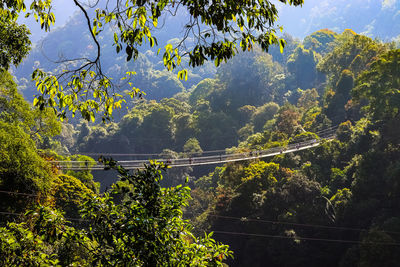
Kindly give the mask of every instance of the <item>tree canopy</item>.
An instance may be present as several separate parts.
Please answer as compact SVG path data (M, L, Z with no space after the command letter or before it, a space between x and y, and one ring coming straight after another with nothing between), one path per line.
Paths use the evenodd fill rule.
M263 52L268 46L280 41L273 25L276 14L275 6L267 1L158 1L98 2L96 7L86 6L76 0L88 32L81 40L82 52L92 41L92 48L81 58L63 60L58 67L44 68L53 74L36 71L37 86L44 93L33 102L43 110L37 110L22 97L11 74L4 69L0 74L0 227L0 265L100 266L219 265L226 263L242 266L398 266L400 251L400 188L399 65L400 51L392 45L357 34L350 29L339 35L326 29L312 33L302 41L287 36L288 44L284 54L280 54L277 45L269 56ZM159 92L159 99L136 99L128 103L129 111L120 115L121 120L106 124L98 121L93 124L83 120L74 124L60 123L55 116L66 117L68 110L90 119L99 111L105 120L113 115L112 110L124 102L118 82L106 76L115 70L138 71L136 77L125 82L131 88L139 84ZM22 1L3 1L3 5L4 35L3 53L9 60L3 64L3 69L18 63L26 51L15 52L19 45L28 48L27 30L15 23L17 16L24 8ZM175 168L152 161L135 171L128 171L111 159L100 158L109 174L100 173L91 157L100 154L116 155L123 165L160 157ZM49 2L33 1L30 11L47 30L54 20ZM162 36L164 18L170 18L170 12L187 19L180 36ZM207 60L222 66L197 77L195 82L185 83L186 68L206 64ZM71 35L51 41L46 48L69 47L68 56L80 55L78 45L68 40ZM215 160L211 165L196 165L198 155ZM161 47L159 62L155 53L144 49L147 44ZM275 156L263 159L260 150L274 149ZM232 161L231 153L245 154L243 161ZM9 44L7 33L11 39L20 34L22 43ZM256 30L259 21L267 22L264 34ZM82 23L72 29L73 35L82 33ZM298 149L304 141L314 144L306 149ZM68 31L65 26L53 36L61 36ZM133 97L140 96L141 90L126 92ZM126 60L138 63L133 70ZM235 259L230 262L231 249L235 251ZM160 93L164 88L172 90L171 94ZM188 162L187 166L177 167L179 162ZM109 59L116 54L120 56L114 61ZM301 2L280 1L295 5ZM223 62L236 54L232 61ZM324 136L335 137L325 141Z
M166 44L164 48L159 48L157 53L162 53L165 69L172 70L180 66L183 58L188 58L187 65L194 67L202 65L208 60L214 61L217 66L223 61L230 59L236 53L239 48L244 51L249 50L258 45L266 52L271 45L280 45L282 50L286 42L277 36L277 28L275 24L277 19L278 11L275 5L269 0L255 1L189 1L185 0L179 1L164 0L155 2L149 1L132 1L98 2L95 6L85 5L77 0L73 2L84 15L96 52L88 57L82 57L78 55L74 58L62 60L58 63L63 63L63 72L51 74L38 69L33 72L32 77L36 82L38 93L34 105L43 108L48 105L58 111L61 118L65 118L68 110L74 115L77 111L87 120L94 120L96 112L101 112L103 120L111 118L114 107L119 109L125 100L118 87L118 81L113 81L105 75L102 67L101 58L100 33L111 28L111 37L116 53L124 53L127 61L138 59L141 46L148 43L151 47L158 45L156 34L161 27L159 21L182 12L188 15L178 42L174 44ZM33 15L45 30L49 30L55 19L54 15L51 11L51 1L34 0L31 4L27 16ZM27 9L24 0L3 2L4 12L13 17ZM142 94L140 89L136 88L134 84L130 83L129 96L134 97ZM283 3L297 6L303 4L303 0L278 0ZM187 70L183 68L177 74L180 79L187 79ZM125 78L135 74L129 70ZM27 50L28 41L22 44ZM20 55L14 63L22 58ZM12 19L6 20L12 24Z

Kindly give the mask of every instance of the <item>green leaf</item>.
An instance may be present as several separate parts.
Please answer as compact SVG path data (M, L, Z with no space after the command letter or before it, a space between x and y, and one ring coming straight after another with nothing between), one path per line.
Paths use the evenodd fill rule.
M132 9L134 8L130 7L129 7L126 12L127 17L130 18L132 17Z
M284 39L280 39L279 42L280 49L280 53L283 53L285 45L286 45L286 41Z

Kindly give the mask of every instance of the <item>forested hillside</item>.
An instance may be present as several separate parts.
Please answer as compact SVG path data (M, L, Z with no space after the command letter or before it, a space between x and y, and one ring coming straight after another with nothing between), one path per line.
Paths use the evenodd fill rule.
M284 25L284 32L300 38L304 38L314 32L323 28L327 28L340 33L349 27L358 33L385 41L398 41L400 28L400 17L398 13L400 2L393 0L375 1L354 0L350 2L342 0L333 2L329 1L310 0L305 2L301 9L279 4L280 14L278 23ZM36 43L29 56L24 60L19 68L14 73L18 80L18 85L24 96L31 100L36 93L36 89L29 79L34 66L49 71L55 72L63 66L55 62L78 56L93 56L95 52L95 47L91 39L90 33L86 28L83 15L76 12L71 14L68 20L61 10L73 8L67 3L56 3L56 14L60 14L60 22L59 26L43 37ZM147 94L147 99L155 99L159 100L165 97L171 97L176 93L189 88L206 78L213 78L217 68L211 62L199 68L189 69L189 81L179 81L174 73L163 71L163 64L148 44L140 48L143 53L138 61L134 63L125 61L124 56L114 57L112 41L107 41L102 44L104 68L109 76L118 81L129 70L137 73L132 81L139 88L143 89ZM185 14L181 11L178 16L165 20L161 29L157 31L158 42L162 47L168 43L177 43L180 32L174 25L179 25L184 23ZM112 39L112 32L109 28L101 33L102 40ZM72 41L79 34L79 42ZM38 27L31 22L34 31ZM39 30L35 34L45 34ZM166 86L170 90L165 90Z
M112 121L68 116L62 121L54 105L40 105L36 109L32 103L37 89L29 76L34 65L52 73L60 72L69 62L58 63L50 61L95 54L92 34L81 34L86 23L75 15L68 24L49 33L41 46L35 46L28 57L14 69L2 68L0 75L0 266L224 266L398 266L400 258L400 50L397 42L385 42L347 29L343 31L320 29L302 39L284 33L285 44L266 48L256 44L217 64L210 60L195 68L189 68L188 81L179 77L179 69L165 69L165 62L150 47L142 46L135 62L125 60L127 55L115 56L112 27L100 32L102 71L120 84L115 87L124 91L129 81L146 93L127 100L123 108L114 111ZM178 29L169 26L167 32L158 37L160 43L177 42ZM254 159L222 163L222 157L242 153ZM147 161L142 169L130 171L124 167L129 160ZM219 157L221 163L195 165L193 158ZM276 156L262 158L260 152L275 148ZM131 80L123 80L127 71L135 71ZM188 162L181 167L173 167L180 158ZM183 58L182 67L192 66L191 60ZM104 170L93 170L97 161L104 165ZM299 149L304 140L313 146ZM71 35L81 36L79 42L72 41ZM396 6L397 2L383 1L388 6Z
M368 266L395 266L397 261L400 220L398 212L399 149L399 116L400 98L398 89L400 52L391 44L381 43L348 30L340 34L327 30L321 30L305 38L303 42L290 38L284 55L272 50L270 55L256 51L241 54L219 68L215 77L203 80L188 91L160 101L141 101L123 117L119 123L91 126L84 123L77 127L77 137L69 150L102 153L158 153L167 148L159 157L175 158L195 155L207 151L227 148L231 151L253 151L286 145L333 126L337 126L336 139L311 150L276 156L271 159L224 164L214 169L196 167L180 171L172 170L167 174L167 185L177 185L189 174L192 188L192 199L184 214L193 221L198 232L214 230L216 239L230 245L236 258L228 263L234 266Z
M342 0L333 1L327 0L310 0L305 2L301 9L285 6L283 5L280 10L279 21L289 33L302 38L319 29L324 28L328 28L337 31L342 31L350 28L359 33L375 38L386 41L394 40L399 38L399 20L398 11L400 7L400 2L397 0L354 0L350 1ZM290 23L295 20L297 23Z
M141 56L134 62L127 62L125 57L122 55L115 57L115 48L112 41L113 35L111 29L107 29L101 33L101 39L105 41L101 43L102 54L101 57L104 72L114 80L121 87L126 90L129 88L128 81L122 79L127 71L136 73L129 81L146 93L146 98L160 100L166 97L171 97L175 94L189 88L203 79L213 77L216 71L214 64L210 62L201 67L193 69L189 72L190 78L186 82L178 79L176 73L165 70L162 60L156 55L157 51L153 51L149 45L145 45L140 48ZM31 101L37 93L35 83L31 81L30 77L34 68L38 68L55 73L67 68L71 64L67 60L77 57L93 57L96 52L96 48L91 37L90 32L86 29L86 25L82 15L75 13L66 24L62 27L57 28L51 32L42 40L37 43L28 56L15 71L14 75L16 76L20 90ZM165 28L158 40L159 44L164 46L168 43L177 43L179 40L173 36L178 36L179 32L170 24L166 24ZM74 41L74 36L79 36L79 42Z

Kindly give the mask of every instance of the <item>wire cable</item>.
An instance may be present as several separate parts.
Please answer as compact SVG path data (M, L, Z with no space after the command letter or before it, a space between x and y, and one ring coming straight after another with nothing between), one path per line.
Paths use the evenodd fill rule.
M98 156L124 156L128 157L137 156L148 156L146 157L154 156L158 156L163 154L165 152L153 153L122 153L102 152L91 152L79 151L75 154L80 154ZM318 135L325 134L328 132L334 132L339 126L340 125L335 125L318 131L314 133ZM209 150L203 151L199 154L207 154L225 152L227 148L223 149L215 150ZM181 154L185 153L183 152L177 152L175 153ZM161 140L159 139L153 138L152 140ZM309 137L305 137L303 138L307 138ZM224 137L225 135L221 136Z
M9 191L0 190L0 193L3 193L13 195L20 195L34 197L40 197L40 196L36 194L26 193L19 192Z
M381 245L396 246L400 246L400 243L392 242L373 242L367 241L349 240L335 239L319 238L307 237L291 236L271 235L267 234L247 233L240 232L220 231L211 231L214 233L219 234L223 234L241 236L271 238L288 239L312 241L334 242L340 243L361 244Z
M306 141L290 144L284 147L275 147L264 150L253 151L233 154L222 154L214 156L167 159L155 159L159 161L167 162L170 167L189 167L201 165L207 165L231 162L248 160L269 157L280 154L284 154L298 151L311 148L319 145L325 141L331 141L335 136L330 134L319 140L313 139ZM56 164L62 169L73 170L104 170L104 166L98 164L94 166L89 166L90 162L88 161L50 161ZM144 164L148 163L148 160L129 160L127 161L119 161L125 164L124 168L129 169L142 169ZM72 166L75 164L79 164L79 166ZM87 166L82 166L83 163Z
M245 222L255 222L273 224L289 225L293 226L302 227L316 228L329 229L335 230L350 231L367 232L370 230L368 229L357 228L351 227L329 226L313 224L299 223L295 223L278 221L259 219L255 219L244 217L222 216L224 215L209 214L209 216L214 217L225 219L239 220L240 221L244 223ZM381 232L393 234L399 234L400 236L400 232L379 230Z
M288 225L299 227L318 228L335 230L348 231L369 232L369 229L350 227L330 226L314 224L298 223L286 222L270 220L250 218L244 217L227 216L215 214L209 214L208 216L225 219L228 219L240 221L244 223L247 222L253 222L273 224ZM13 195L20 195L30 197L40 197L39 195L24 193L9 191L0 190L0 193L8 194ZM400 234L400 232L380 230L380 232L391 234ZM75 217L70 219L76 219ZM58 199L60 198L52 197Z
M290 239L312 241L332 242L341 243L360 244L383 245L396 246L400 246L400 243L392 242L372 242L368 241L346 240L338 239L318 238L308 237L290 236L272 235L268 234L250 233L223 231L216 230L211 232L218 234L234 235L239 236L258 237L269 238ZM0 214L3 215L21 216L25 214L20 213L16 213L10 212L0 211ZM89 222L89 220L82 219L78 218L65 218L66 220L75 221L85 222Z
M23 216L26 214L22 213L16 213L12 212L0 211L0 214L3 215L21 216ZM64 219L74 221L80 221L87 222L89 221L84 219L78 218L74 218L64 217Z

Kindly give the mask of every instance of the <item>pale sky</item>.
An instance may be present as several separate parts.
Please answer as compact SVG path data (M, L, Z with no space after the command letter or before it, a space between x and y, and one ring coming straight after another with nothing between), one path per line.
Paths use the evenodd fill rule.
M351 21L351 17L357 15L362 10L372 8L378 16L380 11L387 13L395 10L399 8L400 0L306 0L302 8L279 4L279 1L275 0L272 2L278 5L280 19L278 23L283 25L286 32L295 36L302 38L316 30L323 28L328 28L339 32L345 29L341 28L352 28L360 33L364 33L373 32L379 36L379 32L374 31L374 23L375 18L366 19ZM53 0L53 11L56 17L56 23L54 28L64 25L73 14L78 11L72 0ZM27 24L31 31L31 40L35 43L47 34L40 29L39 24L35 22L33 18L24 19L22 15L19 21ZM340 25L344 23L353 24L355 25ZM341 16L351 16L342 19Z

